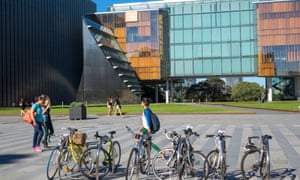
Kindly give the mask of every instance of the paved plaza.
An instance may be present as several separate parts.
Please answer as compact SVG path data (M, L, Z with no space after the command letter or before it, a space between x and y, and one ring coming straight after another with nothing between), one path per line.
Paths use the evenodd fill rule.
M161 131L155 134L153 140L159 147L168 147L169 143L162 133L163 128L175 130L180 133L187 125L191 125L201 136L194 142L194 147L206 154L214 147L214 143L213 139L206 139L204 134L212 134L216 132L220 129L224 129L228 135L232 135L234 137L227 140L228 179L241 179L239 168L242 154L242 150L248 136L267 134L274 136L270 142L271 156L271 173L272 179L285 179L298 180L300 176L300 113L274 111L256 110L244 109L250 113L242 114L219 114L215 115L211 114L170 115L159 115L161 123ZM0 116L0 179L7 180L42 180L47 179L45 171L47 161L50 151L49 149L41 153L32 152L31 147L33 130L31 126L22 122L20 116ZM101 135L111 130L116 130L117 132L115 139L120 142L122 151L121 165L115 175L109 175L104 179L124 179L124 174L129 153L134 144L131 135L124 127L129 125L133 130L137 130L141 123L140 115L125 115L124 118L116 117L109 117L102 115L93 115L89 114L87 120L69 120L67 116L52 116L56 134L64 133L61 127L73 127L88 134L88 141L94 140L93 135L98 129ZM58 140L53 138L50 146L54 147ZM154 179L153 175L141 179Z

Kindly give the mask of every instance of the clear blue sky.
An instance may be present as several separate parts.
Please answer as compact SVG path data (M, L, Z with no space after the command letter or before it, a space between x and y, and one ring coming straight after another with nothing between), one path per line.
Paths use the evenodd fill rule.
M107 11L107 7L112 6L114 4L124 3L137 2L141 2L154 1L156 0L91 0L97 4L97 11L100 12L105 12Z
M135 2L139 2L156 1L154 0L91 0L97 4L97 12L105 12L107 11L107 7L114 5L112 4L126 3ZM265 78L251 77L244 77L244 81L252 82L256 82L262 86L266 87L265 86Z

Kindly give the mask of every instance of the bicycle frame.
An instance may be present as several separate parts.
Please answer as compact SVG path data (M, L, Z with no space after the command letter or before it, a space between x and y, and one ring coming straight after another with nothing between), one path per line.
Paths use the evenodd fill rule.
M270 163L270 157L269 142L269 138L271 138L271 136L266 135L262 136L261 135L260 144L260 155L258 161L259 161L258 163L261 168L263 166L263 162L264 158L266 158L266 162L269 163Z

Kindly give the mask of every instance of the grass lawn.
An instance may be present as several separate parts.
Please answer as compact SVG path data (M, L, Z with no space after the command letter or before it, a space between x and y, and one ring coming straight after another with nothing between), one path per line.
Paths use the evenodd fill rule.
M188 104L151 104L151 108L153 112L160 114L167 113L165 114L176 113L181 114L206 113L204 114L209 113L213 114L218 113L246 113L243 111L228 109L209 107L205 107L196 105ZM141 105L137 104L138 105L123 105L122 108L122 112L126 114L138 114L142 113L142 109ZM97 106L87 107L87 114L107 114L107 107L102 105L103 106ZM12 108L0 107L0 115L19 115L20 113L20 108L14 107L16 108ZM69 113L69 107L53 106L51 109L51 114L53 115L57 115L61 114L64 115L68 115Z
M230 106L246 107L255 108L269 109L280 110L296 111L300 111L299 107L300 105L300 101L275 101L271 102L262 103L254 102L237 102L215 103L211 103L214 104L222 104Z

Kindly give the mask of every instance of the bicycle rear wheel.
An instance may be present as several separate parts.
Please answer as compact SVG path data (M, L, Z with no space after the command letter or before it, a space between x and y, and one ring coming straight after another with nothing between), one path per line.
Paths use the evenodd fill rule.
M226 175L226 171L227 169L226 164L226 160L224 156L221 163L220 161L220 165L219 163L219 152L216 150L211 150L206 157L204 165L205 179L225 179Z
M57 146L56 148L52 150L49 156L46 169L46 173L48 180L53 180L55 176L58 171L59 167L59 158L60 152Z
M77 163L74 162L72 158L71 152L67 149L63 149L61 153L60 152L59 161L59 177L65 178L69 178L73 176L75 177L80 175L79 170L77 166Z
M156 153L153 159L152 166L153 164L153 172L156 178L161 179L159 180L166 179L171 179L169 180L175 179L178 177L177 170L177 166L176 151L172 148L166 148L168 149L164 149Z
M138 157L138 152L137 148L133 148L130 153L127 165L126 174L125 179L128 180L138 180L139 178L139 173L138 160L137 155Z
M116 168L118 167L120 162L121 156L121 149L120 145L118 141L114 141L112 145L112 149L110 153L110 154L112 161L112 172L114 173Z
M150 164L151 158L150 160L151 147L147 141L147 144L145 144L141 147L140 152L141 150L141 154L139 154L139 161L138 165L139 163L140 172L144 174L148 174L149 176L150 170Z
M260 168L258 162L258 160L260 155L260 151L258 150L252 150L250 151L246 151L242 158L241 163L241 172L244 179L248 179L252 177L257 177L258 175L258 171Z
M96 146L88 148L84 151L79 162L79 168L83 175L89 179L95 180L97 177L101 178L108 174L109 171L111 167L111 163L109 154L103 148L98 154L98 147Z
M187 154L183 157L183 160L181 165L180 165L178 173L179 175L179 179L183 179L186 177L197 177L197 179L204 179L204 166L205 160L206 158L204 154L199 151L192 151L189 158Z

